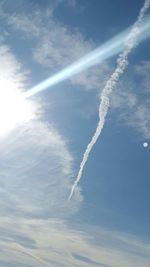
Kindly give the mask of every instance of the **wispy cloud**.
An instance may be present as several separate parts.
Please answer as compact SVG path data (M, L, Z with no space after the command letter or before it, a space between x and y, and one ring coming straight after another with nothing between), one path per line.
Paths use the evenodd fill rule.
M38 64L47 71L48 75L52 74L57 71L70 64L77 60L91 51L95 48L95 44L92 40L88 40L85 36L76 29L69 28L69 25L64 25L58 21L55 17L53 13L53 9L46 8L44 14L38 9L28 14L8 14L2 11L2 16L5 20L13 29L22 33L22 37L24 40L26 36L26 43L32 41L32 52L31 52L33 61ZM104 62L100 69L96 67L89 71L84 72L79 75L75 75L74 77L70 77L70 81L74 84L78 85L86 89L98 89L101 81L102 85L110 72L110 65L106 62Z
M15 214L28 214L28 216L53 217L58 216L65 217L76 211L82 199L79 192L77 194L75 198L75 204L67 202L67 196L71 184L72 172L72 157L64 141L62 136L58 133L56 129L46 127L43 123L36 121L31 123L28 127L24 127L17 133L15 132L9 136L9 139L5 138L5 142L2 140L0 158L1 164L1 176L0 180L1 184L1 209L1 214L6 213L7 215L8 210L12 210Z
M150 119L149 114L150 110L149 105L150 107L150 101L147 103L145 103L138 106L137 107L134 111L132 115L132 118L128 118L128 121L126 117L125 118L127 125L131 126L132 127L140 133L141 133L144 138L149 139L150 139Z
M3 249L0 253L3 255L3 262L10 260L13 264L15 262L18 264L23 262L26 264L33 266L54 266L58 267L63 266L67 267L72 266L91 266L123 267L127 266L130 267L136 265L138 267L142 266L147 267L149 266L150 254L150 246L142 241L137 239L133 236L117 232L113 232L100 228L97 229L93 227L90 228L84 225L84 230L78 230L68 225L65 221L56 219L42 220L37 219L35 220L22 219L14 220L10 218L2 218L0 225L1 226L0 231L1 235L5 232L5 239L0 244ZM31 245L33 242L33 248ZM10 233L10 228L11 230L11 236ZM25 246L24 243L26 239Z
M150 61L146 60L148 61L143 61L139 64L134 67L134 70L136 75L139 79L139 84L141 88L141 91L147 93L149 93L150 91L150 74L149 76L150 70Z
M48 125L42 121L42 106L34 100L29 100L26 102L30 103L33 108L33 115L31 119L25 123L20 124L13 128L8 135L0 138L1 151L0 152L0 187L1 214L8 216L10 211L17 216L17 214L21 216L25 214L29 216L56 217L54 216L66 217L78 210L82 197L80 193L78 192L75 198L76 205L67 201L67 197L71 184L73 173L73 158L68 148L66 140L62 136L52 125ZM19 92L24 91L27 83L28 76L26 72L22 70L22 65L13 54L8 46L4 45L0 45L0 55L1 59L0 66L0 77L1 93L7 89L2 82L5 79L11 85L10 92L17 88ZM5 125L7 124L7 118L6 114L0 114L0 119L2 116L6 120ZM12 114L13 110L10 110L10 115ZM2 129L2 123L0 120L1 127ZM11 97L8 94L8 99Z
M29 72L24 70L20 62L19 62L11 51L11 48L3 42L2 42L0 46L0 59L1 57L0 66L0 78L2 79L9 80L14 83L15 83L15 86L21 90L24 88L25 88Z
M150 67L149 61L143 61L129 69L130 75L128 75L128 79L125 77L119 84L114 92L111 97L111 110L114 111L119 109L120 111L116 113L118 118L119 122L132 128L141 135L142 138L150 139L150 121L149 116L150 108L149 87L149 65Z

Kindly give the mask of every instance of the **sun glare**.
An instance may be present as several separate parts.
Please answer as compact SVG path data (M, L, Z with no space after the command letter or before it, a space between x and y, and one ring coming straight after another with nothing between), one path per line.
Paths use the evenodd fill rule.
M35 115L33 106L29 100L24 99L23 95L18 88L16 88L14 83L8 80L2 79L0 81L0 136L4 136L10 132L12 130L23 123L25 123L34 118Z

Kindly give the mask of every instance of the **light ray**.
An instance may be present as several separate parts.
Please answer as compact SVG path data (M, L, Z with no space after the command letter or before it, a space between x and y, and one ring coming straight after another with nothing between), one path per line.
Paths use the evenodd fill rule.
M63 81L74 75L78 74L93 66L101 63L105 60L110 58L121 52L125 48L125 44L128 36L129 30L130 29L127 29L102 45L98 48L91 52L74 63L65 68L59 72L55 74L49 78L43 81L26 92L24 93L24 97L27 98L32 96ZM142 24L140 30L139 36L137 41L140 42L149 37L150 35L150 18L148 17L146 18Z

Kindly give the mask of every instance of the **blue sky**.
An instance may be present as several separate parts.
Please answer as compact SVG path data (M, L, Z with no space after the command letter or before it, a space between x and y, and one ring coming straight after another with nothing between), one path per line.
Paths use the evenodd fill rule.
M23 93L35 86L45 79L67 67L131 26L135 22L144 3L142 0L124 1L92 0L84 1L73 0L15 1L7 0L0 3L0 27L1 31L0 44L0 126L0 187L0 262L2 266L9 267L25 266L23 267L47 266L60 267L79 266L122 267L139 266L148 267L150 259L150 234L149 227L150 221L149 208L150 198L149 191L150 151L149 146L143 147L144 142L149 143L150 136L149 97L150 71L149 34L130 52L128 59L129 64L117 82L115 87L109 97L110 103L104 126L100 136L92 150L87 161L81 178L70 201L68 199L73 183L77 176L84 152L94 133L97 126L100 97L106 84L116 67L117 54L92 67L57 84L27 99L22 98Z

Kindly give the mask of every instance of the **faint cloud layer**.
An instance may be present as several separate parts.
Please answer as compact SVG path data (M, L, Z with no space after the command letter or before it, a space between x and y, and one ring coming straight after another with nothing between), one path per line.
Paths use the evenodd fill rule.
M16 262L18 264L23 262L34 267L35 266L49 266L58 267L63 266L68 267L73 266L90 267L88 266L115 267L132 267L135 265L138 267L142 266L147 267L149 266L150 254L150 246L130 235L124 235L120 233L108 231L100 228L96 230L93 226L88 230L84 225L84 231L79 231L67 225L68 224L61 220L52 219L46 220L31 220L23 219L13 220L13 218L1 218L1 224L5 229L7 238L7 230L11 229L14 234L26 236L34 241L35 245L32 249L29 243L29 247L23 245L19 245L16 237L16 241L9 239L7 242L1 241L0 245L4 249L0 252L0 256L2 255L4 261L9 259L12 263Z

